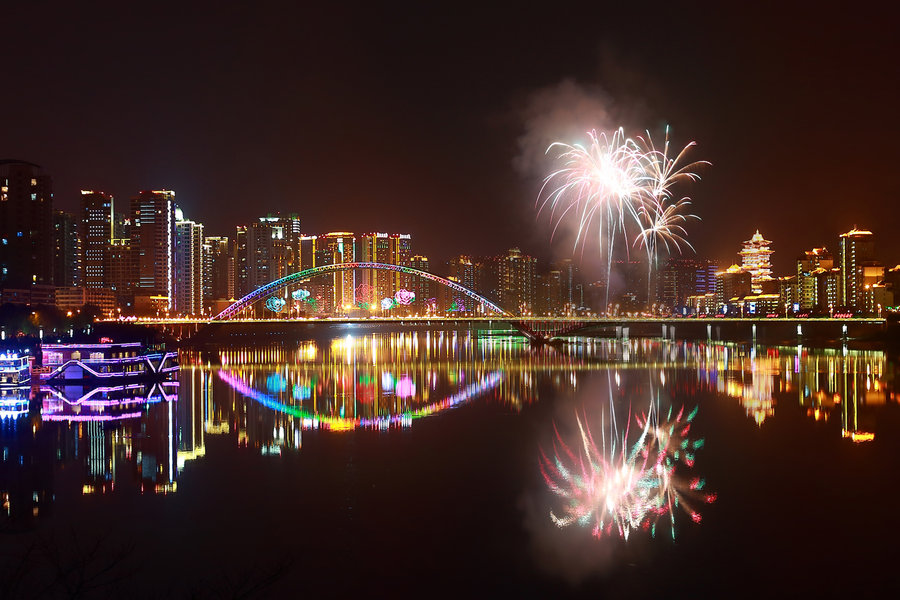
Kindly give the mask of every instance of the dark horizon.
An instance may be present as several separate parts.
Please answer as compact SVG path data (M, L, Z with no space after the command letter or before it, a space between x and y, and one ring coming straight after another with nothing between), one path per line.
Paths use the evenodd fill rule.
M564 140L590 128L624 127L633 136L648 130L658 140L668 123L676 147L696 140L691 158L711 161L700 183L684 188L701 220L687 227L697 255L727 263L756 229L773 242L775 273L786 274L801 251L823 245L836 253L838 235L855 225L875 232L878 256L888 267L900 262L900 239L889 230L897 194L882 182L898 160L896 121L889 117L900 99L896 78L890 77L900 53L887 11L769 6L747 12L740 7L605 6L559 11L484 7L434 11L421 8L258 6L249 9L196 4L146 12L112 3L96 8L43 2L6 8L8 28L0 45L8 59L2 110L7 119L0 154L39 164L54 180L55 208L76 210L80 189L104 189L122 203L142 189L173 189L187 217L203 223L210 235L233 235L234 227L271 212L299 213L305 233L382 230L412 233L415 251L442 262L454 254L495 254L515 245L542 259L572 256L571 248L550 242L550 222L536 217L535 202L546 167L534 155L545 135Z

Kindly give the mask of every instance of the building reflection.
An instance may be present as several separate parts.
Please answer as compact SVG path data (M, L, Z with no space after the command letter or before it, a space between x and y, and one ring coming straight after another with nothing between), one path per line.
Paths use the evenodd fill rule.
M889 402L897 402L884 351L808 348L801 346L761 347L753 345L669 343L666 367L674 371L684 393L694 394L700 391L709 391L738 400L748 416L760 425L774 415L777 403L791 403L801 408L807 416L817 421L840 420L842 436L857 442L874 440L875 410ZM686 377L687 372L696 373L694 378Z
M829 423L850 441L873 440L877 408L896 401L892 366L882 352L643 340L582 339L556 348L532 348L515 336L445 332L409 332L307 341L295 346L236 348L181 353L178 379L161 384L112 387L19 388L0 391L0 459L0 490L6 522L27 523L51 510L56 475L62 467L80 473L81 494L106 494L123 488L148 493L176 493L178 479L193 461L202 461L212 438L263 456L302 451L304 434L415 427L420 418L450 410L472 401L495 403L516 412L541 398L556 398L576 392L598 374L620 386L622 397L643 397L652 385L661 385L673 398L733 399L756 425L763 426L782 406L798 409L810 419Z

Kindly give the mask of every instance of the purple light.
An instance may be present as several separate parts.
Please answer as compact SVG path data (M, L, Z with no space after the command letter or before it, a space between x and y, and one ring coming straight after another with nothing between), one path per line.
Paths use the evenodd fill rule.
M402 375L397 382L395 389L396 396L400 398L409 398L415 396L415 384L408 375Z
M101 422L122 420L141 417L143 412L132 412L130 413L124 413L120 415L76 415L42 414L42 420L47 421L89 422Z

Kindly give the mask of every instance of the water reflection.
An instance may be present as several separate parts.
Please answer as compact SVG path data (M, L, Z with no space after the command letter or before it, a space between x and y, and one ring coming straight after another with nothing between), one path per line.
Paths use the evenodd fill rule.
M535 402L552 402L561 397L576 397L592 380L608 378L621 386L620 398L646 397L647 381L681 402L702 403L708 393L739 404L753 423L763 428L784 404L798 405L810 419L830 423L838 434L857 442L873 439L878 408L895 400L894 367L883 352L635 340L627 341L584 339L557 349L534 350L516 337L483 334L421 331L304 342L296 346L221 349L213 352L182 352L180 380L162 385L93 388L67 387L0 391L0 413L2 417L0 479L4 517L28 520L49 511L60 469L77 472L80 492L87 495L130 489L145 493L171 493L191 461L203 461L211 437L264 456L303 451L303 435L352 435L355 429L413 428L422 417L437 415L471 401L492 403L514 413Z

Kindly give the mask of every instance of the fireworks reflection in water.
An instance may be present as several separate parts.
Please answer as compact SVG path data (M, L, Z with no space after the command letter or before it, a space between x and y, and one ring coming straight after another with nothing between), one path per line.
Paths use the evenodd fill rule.
M551 510L550 517L557 526L564 527L574 524L591 528L593 535L598 538L615 534L627 540L632 531L645 530L655 537L658 525L667 520L674 540L676 509L684 510L697 524L702 519L696 505L715 501L715 494L704 492L705 480L690 474L696 451L703 446L704 440L689 437L692 422L698 411L696 407L687 413L683 406L676 411L671 406L663 412L660 406L659 391L651 386L651 398L644 413L633 413L630 403L624 423L620 424L612 394L599 422L599 439L591 429L586 412L576 416L578 436L568 443L554 424L555 437L551 457L541 448L540 468L548 488L563 500L561 510Z

